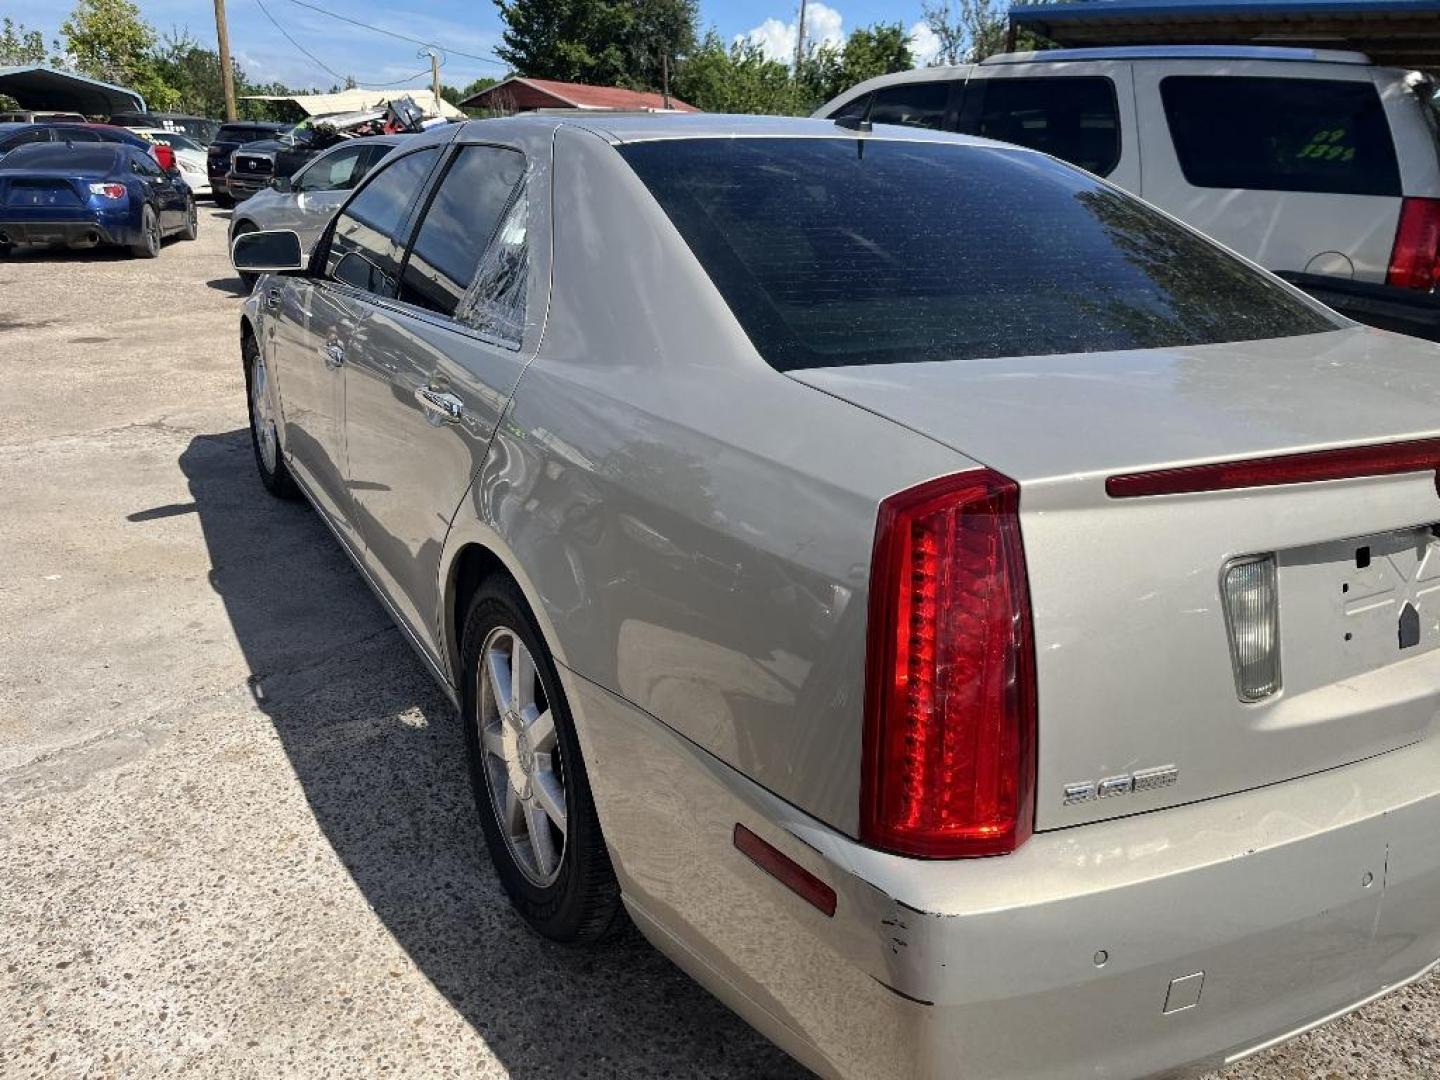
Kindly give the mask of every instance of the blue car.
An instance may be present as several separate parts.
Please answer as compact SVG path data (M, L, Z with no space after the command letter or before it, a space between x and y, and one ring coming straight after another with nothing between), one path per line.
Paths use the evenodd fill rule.
M198 230L197 210L190 190L178 172L164 171L146 149L119 142L61 142L35 142L17 147L0 159L0 255L24 244L63 244L76 247L114 245L126 247L137 257L154 258L160 253L162 238L173 233L194 240Z

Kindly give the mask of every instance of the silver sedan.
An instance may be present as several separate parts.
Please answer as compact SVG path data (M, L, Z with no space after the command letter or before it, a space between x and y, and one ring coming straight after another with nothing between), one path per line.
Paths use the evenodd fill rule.
M414 137L375 168L306 256L292 232L257 232L235 242L236 266L264 273L239 330L260 480L274 495L313 502L462 713L477 809L495 870L522 918L550 939L594 944L630 919L662 951L812 1070L831 1077L1129 1077L1235 1061L1422 976L1440 955L1440 499L1440 352L1432 345L1356 326L1130 195L1037 152L927 131L797 119L611 116L481 120Z
M373 166L393 149L401 139L397 136L376 136L343 142L318 155L292 177L282 178L237 205L231 216L229 238L232 244L236 237L255 231L279 229L293 230L300 237L304 250L309 251L336 211ZM242 277L253 284L254 275L242 272Z

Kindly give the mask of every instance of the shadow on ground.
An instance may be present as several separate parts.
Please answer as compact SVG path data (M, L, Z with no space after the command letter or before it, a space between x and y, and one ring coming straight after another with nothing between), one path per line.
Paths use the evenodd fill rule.
M251 285L243 281L238 275L232 276L212 279L205 282L207 287L236 297L247 297L251 291Z
M454 710L430 679L317 515L304 503L283 503L268 496L257 480L247 430L195 437L180 459L209 550L212 580L250 666L252 695L273 722L318 823L378 918L451 1005L477 1030L512 1077L787 1077L809 1076L635 935L598 951L572 951L539 940L511 910L491 872L466 776L462 738ZM135 522L191 511L186 503L132 513Z

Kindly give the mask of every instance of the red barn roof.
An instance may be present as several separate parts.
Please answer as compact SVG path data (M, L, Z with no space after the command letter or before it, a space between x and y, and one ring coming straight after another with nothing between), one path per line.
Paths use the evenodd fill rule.
M462 107L495 109L504 106L521 112L544 108L571 108L622 111L650 110L701 111L671 95L667 101L661 94L619 88L514 76L475 94L460 103Z

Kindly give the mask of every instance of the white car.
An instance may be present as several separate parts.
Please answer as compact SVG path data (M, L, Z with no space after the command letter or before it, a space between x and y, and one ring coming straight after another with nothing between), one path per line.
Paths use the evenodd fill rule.
M212 195L212 189L208 175L205 149L188 136L180 132L155 128L131 128L133 133L155 143L169 146L174 152L177 167L193 195Z
M1031 147L1082 167L1172 213L1359 321L1440 340L1440 302L1433 297L1440 251L1440 176L1431 80L1417 72L1376 66L1362 53L1298 48L1219 46L1135 46L1003 54L974 65L913 70L868 80L835 97L815 114L849 124L898 124L964 132Z

